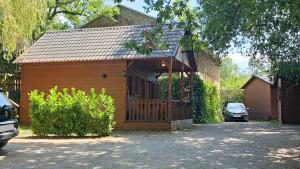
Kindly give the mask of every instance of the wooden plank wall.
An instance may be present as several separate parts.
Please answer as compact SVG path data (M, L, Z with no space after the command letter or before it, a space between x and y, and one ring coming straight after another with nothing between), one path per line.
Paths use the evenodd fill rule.
M124 77L124 72L126 69L126 61L99 61L95 62L83 62L49 63L27 64L23 64L21 68L22 68L21 76L22 80L21 91L21 111L20 115L21 123L30 125L31 121L28 114L29 110L29 106L28 93L35 89L45 92L56 85L60 88L70 87L74 87L81 90L90 91L90 88L94 88L98 90L105 88L107 89L107 93L113 97L115 102L116 109L116 113L115 118L117 125L121 123L125 122L126 102L126 77ZM104 74L106 74L107 78L104 78Z
M252 120L269 120L271 117L271 89L270 85L258 79L254 79L244 90L244 100L246 107L250 108L249 113L249 119Z
M285 124L300 124L300 105L299 107L300 99L300 87L290 88L285 88L285 86L283 82L282 92L281 97L282 95L282 111L281 109L282 115L282 122Z

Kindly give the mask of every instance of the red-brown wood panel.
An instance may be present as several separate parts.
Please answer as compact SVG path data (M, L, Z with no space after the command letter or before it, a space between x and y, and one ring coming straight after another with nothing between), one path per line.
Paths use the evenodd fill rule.
M249 119L252 120L269 120L271 117L271 89L270 84L269 84L258 79L254 79L244 90L244 100L246 107L250 108L248 112L249 112Z
M20 115L21 123L26 124L30 124L31 122L29 115L29 100L28 93L33 90L37 89L41 91L46 92L51 88L57 85L60 89L67 87L67 88L74 87L77 89L83 90L88 92L91 88L95 88L97 90L101 90L102 88L106 88L108 94L114 98L116 109L115 119L117 123L117 125L125 121L126 104L126 77L124 77L124 72L126 69L126 60L122 61L112 61L78 62L52 63L44 63L26 64L22 64L21 75L22 82L21 89L21 110ZM107 78L104 78L103 74L106 74Z
M283 86L282 91L282 122L285 124L300 124L300 105L299 107L300 101L300 87L292 88L285 88L284 84Z

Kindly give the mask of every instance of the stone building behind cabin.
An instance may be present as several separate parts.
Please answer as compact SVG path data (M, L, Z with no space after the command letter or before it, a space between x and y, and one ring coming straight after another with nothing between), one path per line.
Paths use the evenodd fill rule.
M112 22L111 20L106 20L108 19L103 16L100 16L91 21L82 27L83 28L95 28L100 27L119 26L134 25L149 24L154 22L155 20L155 18L146 14L140 12L136 10L126 7L122 5L117 5L117 6L119 9L119 13L116 17L116 22Z

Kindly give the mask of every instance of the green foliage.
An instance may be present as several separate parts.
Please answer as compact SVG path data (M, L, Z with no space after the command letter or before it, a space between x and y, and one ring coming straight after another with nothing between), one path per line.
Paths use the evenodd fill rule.
M33 31L43 20L46 13L46 1L42 0L0 0L0 43L5 50L11 53L17 48L17 41L21 41L24 40L28 41L33 40L31 36Z
M236 46L241 52L245 52L253 58L259 56L271 63L271 73L276 77L280 77L290 82L295 85L299 85L300 77L299 73L300 65L300 48L299 44L300 38L300 0L267 0L263 1L247 0L198 0L198 5L193 8L189 5L190 0L144 0L146 12L153 11L157 12L156 23L153 30L151 30L149 36L144 36L146 40L144 44L140 45L137 43L131 43L131 49L134 49L144 54L149 54L157 44L162 43L163 26L183 28L187 32L193 34L186 37L182 38L183 43L182 47L186 50L201 48L207 48L212 51L218 58L218 60L227 55L229 50ZM122 0L115 0L115 2L122 2ZM127 0L132 2L135 0Z
M220 94L221 98L221 106L223 107L227 105L227 103L233 102L233 103L237 102L235 103L243 103L244 101L244 97L242 89L238 88L234 88L236 89L222 89Z
M86 96L85 92L72 88L70 92L67 88L64 88L62 92L58 92L57 87L51 89L47 98L45 94L36 90L30 93L30 116L32 120L32 131L39 136L55 135L60 136L68 136L75 134L78 136L83 136L89 134L95 134L99 136L106 136L111 134L114 125L113 118L115 110L113 100L110 96L106 95L104 88L98 95L93 88L91 89L90 94Z
M44 32L54 30L66 29L70 27L78 27L99 16L104 16L113 23L115 21L114 16L119 13L117 8L111 8L104 4L103 0L0 0L0 43L3 49L9 53L8 57L16 50L23 50L24 44L29 45L40 37Z
M19 103L20 98L20 94L19 91L15 90L14 86L15 82L15 80L19 80L20 78L19 65L14 64L12 63L16 57L19 53L18 52L14 52L12 55L12 57L8 58L1 57L2 56L7 55L8 52L7 51L3 51L0 43L0 84L0 88L1 88L5 91L9 92L9 98L13 100L17 103Z
M202 14L203 18L200 22L204 25L202 33L205 40L216 53L224 53L234 45L240 48L239 49L244 50L241 46L248 47L247 53L255 59L258 55L262 58L260 62L268 61L271 65L271 73L275 76L284 78L287 81L291 81L297 84L300 79L299 71L300 67L300 49L299 45L300 37L299 33L300 29L300 0L288 0L284 1L272 0L261 1L247 0L229 0L225 1L215 0L201 0Z
M52 0L48 0L47 3L48 11L47 15L47 19L51 21L57 19L58 15L60 17L64 17L69 24L73 27L79 27L94 19L99 16L105 16L107 20L108 19L110 19L113 23L114 19L114 16L119 13L117 8L111 8L106 5L105 5L103 0Z
M197 122L211 123L219 122L223 120L223 117L219 110L220 102L219 94L217 89L215 85L214 87L214 84L210 82L204 82L204 110L202 114L197 116L199 117L193 121Z
M221 65L220 74L220 78L223 80L227 79L233 76L237 76L238 70L238 65L234 64L233 63L232 59L230 57L226 57L224 58L223 59Z
M198 75L193 75L193 94L192 99L193 113L193 117L194 123L213 123L222 121L222 116L219 112L219 106L220 100L218 91L216 87L212 83L208 82L203 82ZM172 79L172 99L176 100L180 100L180 76L177 74L173 74ZM159 79L160 91L160 96L162 100L166 100L168 96L168 76L163 76ZM184 98L188 97L189 93L189 78L184 76Z
M28 46L41 37L45 32L66 29L72 27L77 27L101 15L112 22L114 22L114 16L119 13L117 8L110 8L101 0L0 0L0 76L0 87L7 91L9 91L13 99L18 102L19 98L19 93L10 89L13 87L12 82L17 78L19 78L19 66L12 63L16 57L20 55L24 49L25 46Z
M260 76L267 76L271 74L270 69L271 71L271 66L268 60L266 60L263 58L250 58L248 64L252 72L252 74Z
M250 77L249 75L245 75L240 73L237 65L233 63L231 58L227 57L225 57L222 62L221 67L221 72L220 76L221 80L221 105L223 106L230 102L243 102L243 93L241 88L246 82Z

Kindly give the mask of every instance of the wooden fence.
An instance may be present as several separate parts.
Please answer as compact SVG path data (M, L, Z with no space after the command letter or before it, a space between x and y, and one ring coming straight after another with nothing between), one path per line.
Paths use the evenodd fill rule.
M172 120L179 120L190 119L194 118L192 116L192 106L191 102L176 101L172 101Z
M168 119L168 103L160 100L148 99L150 100L142 99L134 99L132 100L128 100L128 104L126 118L129 121L154 121L152 122L159 121L167 121Z
M169 119L168 102L166 101L162 101L158 99L129 99L127 105L126 121L148 121L155 122L168 121L175 120L192 119L192 104L189 102L176 101L172 101L172 108L171 119Z

